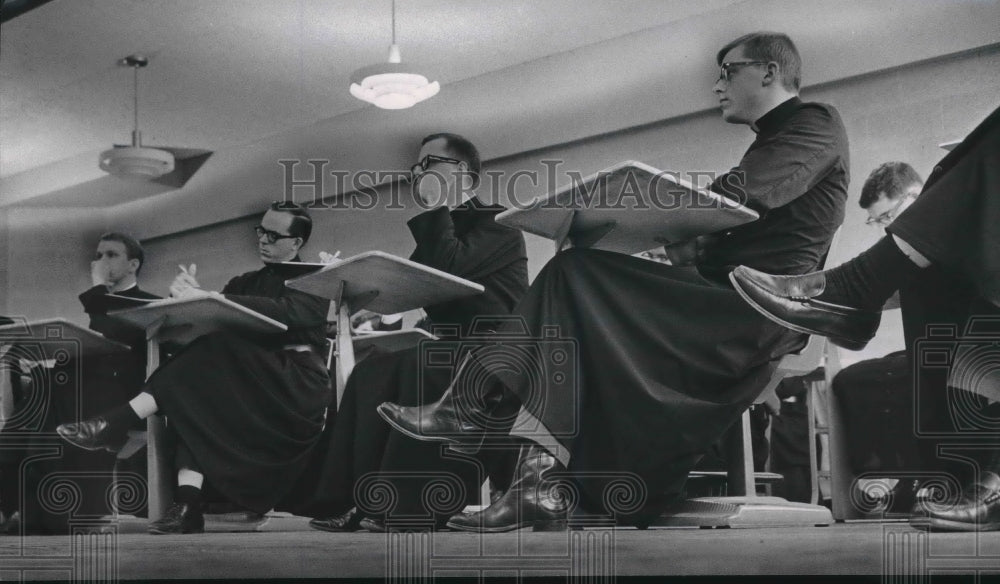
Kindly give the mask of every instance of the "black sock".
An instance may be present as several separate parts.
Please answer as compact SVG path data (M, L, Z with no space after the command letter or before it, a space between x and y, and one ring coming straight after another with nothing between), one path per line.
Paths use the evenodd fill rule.
M140 419L139 417L128 403L126 403L103 414L103 416L108 422L109 432L115 435L125 436L128 430L132 428Z
M179 485L176 491L174 499L177 503L187 504L194 509L200 510L201 506L202 496L201 489L190 485Z
M826 288L818 298L824 301L856 308L879 311L892 294L918 273L921 269L899 250L891 236L885 236L873 246L852 260L826 271Z

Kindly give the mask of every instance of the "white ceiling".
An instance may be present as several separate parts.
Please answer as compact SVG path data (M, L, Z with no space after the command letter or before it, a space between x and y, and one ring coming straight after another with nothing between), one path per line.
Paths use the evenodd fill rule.
M440 95L411 109L388 113L353 99L346 88L353 69L384 60L390 40L390 0L54 0L3 25L0 37L0 205L114 207L117 219L133 219L148 236L184 230L248 213L282 189L278 159L326 157L337 170L408 168L414 141L428 132L447 130L467 134L489 159L712 109L715 49L742 33L764 29L786 31L796 40L805 61L805 85L825 83L1000 42L1000 0L397 0L397 37L405 62L415 62L443 86ZM131 71L115 66L119 58L137 52L150 56L150 66L140 73L141 123L145 144L206 149L217 152L183 189L164 192L112 181L97 169L97 154L112 144L128 142L131 125Z
M391 37L390 0L283 0L275 3L250 0L57 0L4 24L0 44L1 123L0 178L129 140L132 119L132 71L115 67L116 60L135 51L150 55L150 66L140 73L140 125L148 144L195 147L215 150L256 141L265 136L330 118L366 106L347 93L348 79L355 68L385 60ZM397 37L405 61L419 62L430 77L446 85L732 4L736 0L633 0L609 2L581 2L577 0L397 0Z

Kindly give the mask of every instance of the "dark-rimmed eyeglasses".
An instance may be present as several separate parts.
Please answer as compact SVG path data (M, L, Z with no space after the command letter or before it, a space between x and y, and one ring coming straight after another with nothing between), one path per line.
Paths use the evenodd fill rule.
M267 243L272 244L281 239L285 239L299 237L294 235L281 234L272 230L268 230L260 225L254 227L258 240L263 237Z
M427 155L421 160L410 168L411 178L414 180L426 171L432 164L437 163L461 164L464 161L446 157L434 155Z
M901 210L906 201L915 197L917 195L910 193L901 197L894 207L874 217L870 217L866 219L865 224L871 226L887 226L892 223Z
M720 64L720 72L718 80L729 82L733 71L738 68L743 66L767 64L767 61L736 61L734 62L725 62Z

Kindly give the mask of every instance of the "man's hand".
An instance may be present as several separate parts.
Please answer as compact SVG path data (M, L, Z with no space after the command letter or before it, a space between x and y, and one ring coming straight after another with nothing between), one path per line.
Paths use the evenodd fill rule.
M706 252L718 239L718 236L714 234L709 234L696 237L688 241L665 245L663 249L667 257L673 266L688 266L695 265L704 260Z
M200 288L188 287L181 290L176 294L174 294L172 289L171 294L174 299L185 299L203 297L208 296L219 295L218 292L204 290Z
M91 271L92 285L95 286L101 285L111 287L109 282L110 276L108 265L100 261L95 260L91 262Z
M179 265L180 271L170 286L170 293L172 298L180 298L195 297L194 293L189 292L190 289L201 289L196 277L196 265L192 264L188 267Z
M670 244L664 246L664 254L672 266L688 266L693 265L697 262L698 251L697 240L694 239L683 242Z
M320 259L320 262L326 264L332 264L337 263L345 261L339 258L341 253L339 250L332 254L321 250L318 254Z
M418 180L416 187L417 196L424 209L434 209L448 205L448 185L444 176L430 173L424 173Z

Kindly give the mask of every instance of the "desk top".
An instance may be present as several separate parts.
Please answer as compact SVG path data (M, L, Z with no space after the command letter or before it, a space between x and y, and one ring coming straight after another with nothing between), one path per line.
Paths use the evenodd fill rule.
M183 343L187 343L202 335L222 330L251 334L265 334L287 331L287 326L281 323L229 300L220 295L184 299L167 299L155 301L144 306L108 312L110 316L146 329L163 318L160 339Z
M80 355L100 355L128 351L129 346L106 338L101 334L73 323L63 318L51 318L32 321L22 321L0 326L0 345L37 345L47 358L52 357L51 353L61 347L65 348L69 345L79 346ZM22 355L26 358L32 358L27 355Z
M437 340L435 336L422 329L414 328L402 330L383 332L374 332L358 334L353 337L353 343L355 350L359 352L368 347L375 346L389 352L393 352L417 346L423 340Z
M345 283L345 296L353 312L364 307L378 313L389 314L402 312L450 300L482 293L485 288L481 285L424 265L380 251L370 251L343 260L314 273L294 278L285 282L288 287L318 296L336 300L341 283Z
M509 209L497 215L496 222L560 242L567 238L577 247L590 247L628 254L638 253L670 243L685 241L694 237L730 228L759 219L757 213L737 203L641 162L625 161L577 182L562 186L555 191L536 200L530 207Z

